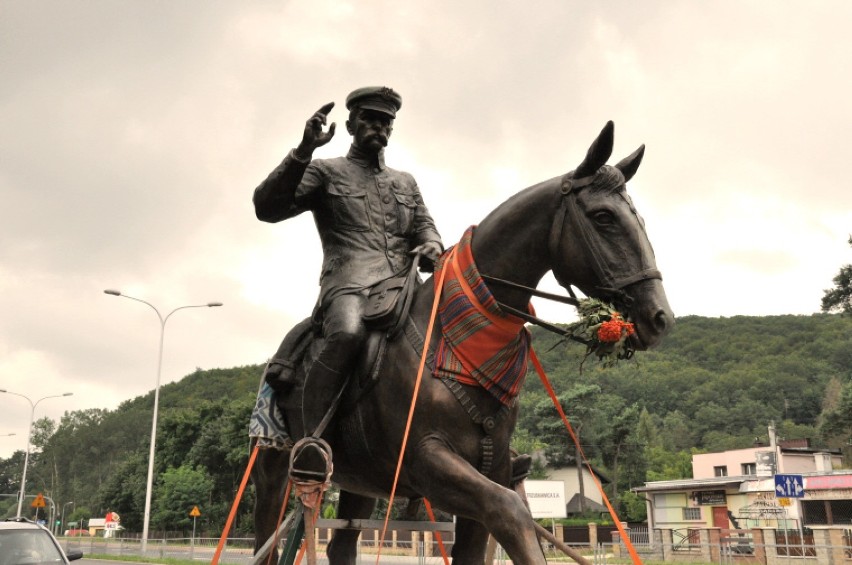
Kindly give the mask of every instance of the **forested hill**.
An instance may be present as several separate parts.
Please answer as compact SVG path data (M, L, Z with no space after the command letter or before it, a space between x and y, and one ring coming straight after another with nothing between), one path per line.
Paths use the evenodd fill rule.
M677 319L676 327L658 349L636 353L635 359L603 370L590 359L578 370L584 352L581 346L569 346L567 355L554 336L536 331L536 347L558 391L568 399L590 385L596 389L583 400L597 404L606 396L619 414L618 407L645 410L669 448L697 448L711 451L749 446L757 436L766 441L768 423L775 420L785 437L808 437L839 448L849 436L852 409L852 316L819 314L808 316L786 316L711 318L692 316ZM525 390L524 404L535 404L541 388L532 375ZM606 411L606 407L595 407L590 412ZM823 438L819 426L825 421ZM843 407L838 404L843 401L850 403Z
M628 489L645 481L689 476L691 450L718 450L751 446L756 438L767 441L767 425L774 420L781 436L792 439L807 437L820 446L843 447L852 435L852 317L824 314L808 316L706 318L694 316L679 318L672 333L657 350L636 353L635 358L604 370L594 359L584 359L584 347L560 342L558 337L533 327L534 345L590 459L613 479L613 492L624 506L629 503ZM262 370L260 365L198 371L161 388L156 464L157 477L151 527L172 530L191 526L187 513L195 504L202 507L203 523L214 529L223 522L248 459L247 425ZM28 492L42 491L59 503L74 501L73 518L100 516L108 509L119 513L126 528L141 529L153 392L123 403L116 410L87 410L68 413L60 422L38 421L28 473ZM553 464L562 464L573 454L551 402L535 373L531 370L521 397L522 409L514 445L523 451L542 449ZM17 492L24 453L0 460L0 493ZM241 529L250 529L248 514L252 501L250 492L241 510ZM15 512L14 498L0 499L0 515Z

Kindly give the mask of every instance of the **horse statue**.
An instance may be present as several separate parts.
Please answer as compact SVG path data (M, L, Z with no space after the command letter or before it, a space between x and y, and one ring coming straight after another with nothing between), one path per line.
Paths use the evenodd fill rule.
M628 345L640 351L657 345L675 322L643 223L624 189L642 161L644 146L614 166L605 165L613 149L613 124L609 121L590 147L584 161L573 171L522 190L495 209L474 229L468 245L477 267L497 303L513 312L529 312L528 304L541 278L550 270L563 288L576 287L588 296L615 303L636 329ZM413 500L426 497L434 507L457 517L452 557L456 565L482 565L490 533L516 564L546 564L532 518L523 500L510 487L512 480L511 438L518 414L519 403L499 398L484 387L455 384L426 374L421 382L395 495ZM406 429L408 400L412 397L435 292L433 276L419 286L410 308L409 329L388 340L382 361L373 378L351 380L336 415L322 437L333 449L333 480L340 488L338 519L369 519L377 498L389 498ZM257 552L277 528L290 464L290 449L261 449L252 472L257 496L254 514ZM337 530L326 551L331 565L355 565L359 530ZM288 424L299 428L300 412L292 403L280 402ZM440 340L440 324L436 323L430 343ZM520 323L516 332L527 332ZM418 333L422 341L409 338Z

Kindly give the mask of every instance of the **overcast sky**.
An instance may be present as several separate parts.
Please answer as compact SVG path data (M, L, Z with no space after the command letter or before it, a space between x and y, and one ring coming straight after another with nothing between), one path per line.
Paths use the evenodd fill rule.
M166 324L162 383L172 382L195 370L263 363L292 324L309 314L316 296L321 252L310 215L274 225L255 220L251 191L299 140L305 120L324 103L334 100L338 134L315 157L337 157L348 148L343 101L349 91L364 85L388 85L404 98L386 158L389 165L413 173L448 245L516 190L574 169L607 119L615 121L615 162L646 143L645 161L629 187L650 234L672 307L678 316L810 314L818 311L820 298L841 265L852 262L847 236L852 229L850 70L852 3L841 1L588 2L557 0L531 2L430 0L421 2L320 0L260 2L83 0L79 1L0 0L0 387L33 399L73 391L74 395L38 403L34 416L59 418L65 410L109 408L154 389L160 324L154 311L144 304L102 293L109 287L154 304L165 315L176 307L222 301L222 308L180 310ZM30 406L24 398L0 394L0 437L0 458L25 447ZM536 302L537 310L553 321L572 320L573 311Z

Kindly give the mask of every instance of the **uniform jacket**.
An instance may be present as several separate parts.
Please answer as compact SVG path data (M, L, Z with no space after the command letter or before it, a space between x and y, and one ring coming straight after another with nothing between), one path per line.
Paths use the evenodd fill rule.
M441 244L441 240L412 175L385 166L383 152L371 159L353 146L345 157L329 159L316 159L308 163L297 160L292 151L255 191L253 201L258 219L269 222L278 222L310 210L313 214L323 249L320 301L323 305L337 295L359 291L396 274L403 274L411 264L410 251L418 245L431 241Z

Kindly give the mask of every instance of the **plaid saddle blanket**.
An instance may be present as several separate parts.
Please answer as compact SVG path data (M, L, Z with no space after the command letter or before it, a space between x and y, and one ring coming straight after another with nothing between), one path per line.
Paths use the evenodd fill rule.
M442 327L442 336L437 345L433 377L453 379L463 384L482 386L504 404L509 405L517 397L527 371L530 347L530 334L521 319L503 312L480 276L471 251L471 242L474 230L473 225L466 230L459 243L441 257L434 278L436 285L442 269L446 269L438 314Z

